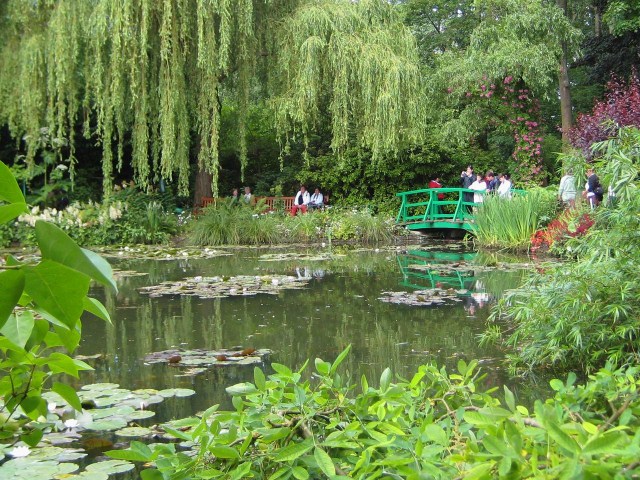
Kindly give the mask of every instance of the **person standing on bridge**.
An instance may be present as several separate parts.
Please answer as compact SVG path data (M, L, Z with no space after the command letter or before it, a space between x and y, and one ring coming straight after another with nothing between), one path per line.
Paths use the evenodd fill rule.
M466 171L462 171L460 179L460 183L462 188L469 189L475 178L473 174L473 167L469 164ZM469 204L473 202L473 192L463 192L463 200L467 205L467 211L471 213L473 205Z
M483 202L485 192L487 191L487 185L483 177L479 172L476 176L476 180L471 184L469 188L477 192L473 194L473 199L474 203L479 204ZM475 208L477 209L477 204Z
M442 188L442 185L440 181L440 178L441 177L437 176L429 182L428 187L430 189L435 189ZM434 205L433 207L433 211L437 214L441 213L441 210L440 205ZM436 195L438 201L442 201L445 197L444 193L437 193Z

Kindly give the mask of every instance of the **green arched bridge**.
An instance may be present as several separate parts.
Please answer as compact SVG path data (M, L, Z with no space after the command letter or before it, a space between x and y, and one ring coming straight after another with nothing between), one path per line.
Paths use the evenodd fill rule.
M472 233L475 229L475 216L472 209L482 204L471 201L465 201L465 192L472 198L474 193L486 194L485 193L463 188L436 188L434 189L424 189L402 192L395 194L401 198L401 205L395 222L410 230L445 229L461 229ZM525 193L520 190L510 190L513 195ZM438 198L439 195L444 196L442 200Z

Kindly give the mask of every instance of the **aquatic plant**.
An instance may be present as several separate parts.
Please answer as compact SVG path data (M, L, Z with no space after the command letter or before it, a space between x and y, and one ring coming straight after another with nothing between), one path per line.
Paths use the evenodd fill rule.
M477 243L482 247L491 247L515 250L527 250L532 236L537 229L553 218L558 207L555 192L539 188L529 189L525 195L520 195L507 199L497 196L489 195L478 209L475 219L476 228L475 232Z

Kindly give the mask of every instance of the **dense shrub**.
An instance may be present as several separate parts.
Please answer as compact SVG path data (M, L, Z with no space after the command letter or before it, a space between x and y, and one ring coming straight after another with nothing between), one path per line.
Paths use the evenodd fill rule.
M491 339L511 348L510 365L518 369L552 368L557 369L578 368L591 371L609 362L619 365L639 363L638 340L640 336L640 285L637 280L640 263L640 197L638 193L638 174L640 170L640 131L636 129L621 129L618 138L608 141L598 168L613 186L618 198L614 205L598 207L593 217L595 222L585 235L568 240L565 245L566 252L575 260L547 269L544 273L534 274L520 289L510 292L499 304L491 320L492 324L485 336L485 340Z

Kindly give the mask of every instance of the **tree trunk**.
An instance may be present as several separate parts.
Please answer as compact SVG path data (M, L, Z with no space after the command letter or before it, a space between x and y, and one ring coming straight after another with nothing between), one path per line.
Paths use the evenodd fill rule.
M202 197L212 197L212 175L203 169L199 169L196 176L195 183L194 203L194 207L202 205Z
M562 131L563 149L569 145L569 139L568 134L573 125L573 120L572 103L569 76L568 74L567 53L568 50L566 41L562 41L562 55L560 60L559 77L559 89L561 112L561 125ZM567 0L557 0L558 7L562 9L565 15L567 15Z

